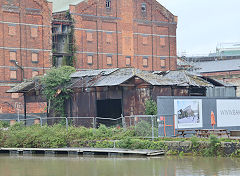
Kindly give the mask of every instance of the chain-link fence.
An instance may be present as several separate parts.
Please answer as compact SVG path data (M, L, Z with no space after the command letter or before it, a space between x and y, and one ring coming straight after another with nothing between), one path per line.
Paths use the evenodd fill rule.
M17 122L23 122L26 126L30 126L34 124L40 124L41 126L45 125L49 125L60 124L66 126L66 130L70 126L74 126L78 127L82 126L88 128L97 128L102 124L103 124L109 127L117 127L125 129L129 129L130 128L134 130L137 137L142 138L149 138L153 139L159 137L166 136L166 131L165 131L168 126L165 122L166 121L165 117L160 117L149 115L134 115L132 116L122 116L118 118L114 118L94 117L39 117L41 116L29 117L25 119L24 118L24 117L8 119L0 119L0 120L5 127L12 125Z

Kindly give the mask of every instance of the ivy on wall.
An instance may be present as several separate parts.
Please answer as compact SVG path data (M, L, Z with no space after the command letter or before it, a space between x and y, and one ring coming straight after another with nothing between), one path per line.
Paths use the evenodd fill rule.
M57 68L53 68L47 72L47 74L42 78L43 92L47 99L50 104L51 107L54 111L54 115L57 116L65 116L64 105L65 105L65 101L70 98L70 94L72 90L67 88L71 79L70 77L71 73L75 72L76 71L74 67L68 66L64 66Z

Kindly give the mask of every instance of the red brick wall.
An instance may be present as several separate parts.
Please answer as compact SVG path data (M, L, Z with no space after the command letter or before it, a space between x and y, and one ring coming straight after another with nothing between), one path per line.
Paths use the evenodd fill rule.
M176 70L176 31L177 23L174 16L156 1L142 0L111 0L111 11L105 7L105 0L94 1L92 0L88 0L80 3L74 6L70 5L70 12L74 20L76 48L76 55L77 61L75 66L79 69L100 69L107 68L126 67L126 57L131 57L131 67L152 71L167 70ZM89 65L87 62L87 55L93 55L93 64ZM144 16L141 9L142 2L146 4L146 13ZM87 41L87 32L91 32L93 37L93 41ZM143 66L143 57L148 57L148 67ZM106 59L108 56L112 56L112 65L107 64ZM165 46L160 46L160 38L164 38L165 42ZM147 43L143 45L143 36L147 36ZM111 36L111 42L107 42L107 35ZM161 66L161 60L165 60L165 66Z
M32 78L32 72L38 71L39 74L43 74L45 71L51 67L51 28L52 4L44 0L21 0L20 3L17 1L0 1L0 72L0 113L16 113L15 109L15 103L20 101L23 105L23 99L22 95L19 95L19 98L12 98L12 95L5 92L17 83L22 82L22 73L20 69L13 63L15 62L10 61L9 52L12 51L16 52L16 60L21 67L23 67L25 79L29 79ZM10 70L17 70L17 79L15 80L10 79ZM32 52L38 52L38 62L32 62ZM33 37L31 35L31 28L36 28L37 36ZM9 35L9 26L11 26L11 33L15 33L15 35ZM31 112L35 112L33 108ZM34 109L37 110L38 108Z
M220 72L204 73L200 73L204 76L208 76L207 77L213 78L224 81L224 82L232 84L236 86L237 86L236 91L237 98L238 97L240 97L240 70L237 70L233 71Z

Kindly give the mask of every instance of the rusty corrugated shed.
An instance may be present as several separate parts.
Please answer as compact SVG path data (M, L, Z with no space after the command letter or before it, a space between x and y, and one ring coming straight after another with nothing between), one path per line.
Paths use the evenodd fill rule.
M83 71L77 72L71 75L71 77L75 79L74 87L95 87L112 86L116 86L122 84L130 79L134 77L138 77L148 83L154 86L181 86L185 87L189 86L204 87L212 87L213 85L200 77L196 75L183 71L170 71L165 74L167 75L161 75L146 71L138 70L140 69L130 68L123 68L121 69L107 69L99 70Z
M134 77L138 77L145 81L146 82L152 85L160 86L163 85L177 85L179 81L172 80L152 73L147 71L142 71L138 69L132 68L123 68L121 69L107 69L101 70L83 71L77 72L71 75L71 77L75 79L75 83L71 84L75 87L79 86L80 87L95 87L112 86L116 86L122 84L130 79Z
M188 86L205 87L213 87L213 85L207 81L198 76L199 75L191 74L190 72L184 71L171 71L164 76L166 78L168 78L178 82L177 86Z

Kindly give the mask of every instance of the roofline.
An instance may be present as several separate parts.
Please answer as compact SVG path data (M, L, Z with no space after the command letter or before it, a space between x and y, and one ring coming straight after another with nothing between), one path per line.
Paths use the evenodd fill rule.
M238 70L232 70L222 71L218 71L206 72L198 72L201 73L213 73L226 72L236 71L240 71L240 69Z

